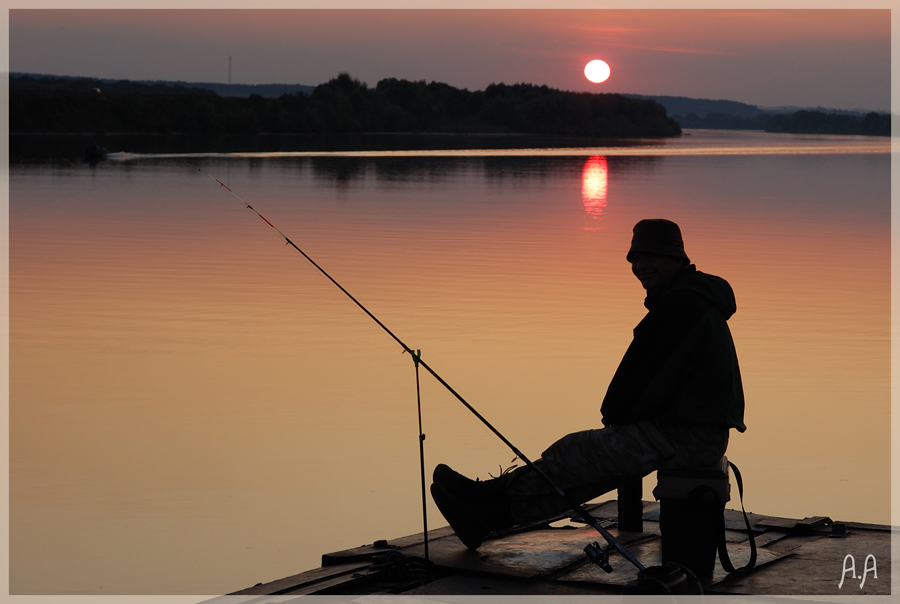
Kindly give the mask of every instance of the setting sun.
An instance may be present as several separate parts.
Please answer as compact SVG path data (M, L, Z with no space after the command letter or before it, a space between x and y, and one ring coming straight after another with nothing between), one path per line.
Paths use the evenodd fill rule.
M597 59L588 62L584 69L585 78L594 83L600 83L606 81L610 75L610 67L605 61Z

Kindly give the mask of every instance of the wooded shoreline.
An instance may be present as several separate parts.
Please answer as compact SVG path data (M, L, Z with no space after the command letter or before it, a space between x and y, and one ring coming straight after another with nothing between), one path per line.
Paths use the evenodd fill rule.
M199 136L312 134L319 135L392 133L540 135L623 139L679 136L682 128L748 130L784 133L891 136L891 114L833 113L816 110L742 115L726 113L729 101L694 101L694 106L710 105L714 112L677 114L691 108L672 105L667 116L667 97L652 98L608 93L576 93L527 84L492 84L483 91L468 91L437 82L413 81L392 78L380 80L374 89L344 73L324 84L276 96L221 96L209 89L183 84L122 82L13 75L10 79L10 132L16 134L150 134ZM739 112L757 108L733 102Z
M223 134L323 134L389 132L505 133L626 138L678 136L682 130L659 103L619 95L565 92L543 86L495 84L474 92L435 82L385 79L373 89L344 73L314 89L310 96L300 93L271 98L253 95L246 99L182 91L178 94L107 93L100 90L10 90L10 132L15 133L53 132L138 133L218 135Z

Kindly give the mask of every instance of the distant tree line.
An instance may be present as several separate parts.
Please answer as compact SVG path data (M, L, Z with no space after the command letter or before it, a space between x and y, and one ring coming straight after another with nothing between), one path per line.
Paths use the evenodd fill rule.
M86 78L34 77L26 75L10 75L10 90L14 92L23 91L77 91L89 93L99 89L102 93L123 94L185 95L216 96L215 92L206 89L178 84L154 83L145 83L122 80L113 82L92 78Z
M774 115L765 123L765 131L770 132L828 134L844 134L886 136L891 136L891 114L879 114L875 112L870 112L861 118L853 116L840 114L830 114L822 112L801 110L789 115Z
M315 87L296 84L240 84L184 82L159 80L153 81L137 81L102 79L82 77L54 76L18 73L12 72L9 76L10 90L57 90L86 91L99 90L104 93L169 94L197 94L209 96L240 97L246 98L255 93L265 97L275 98L284 94L302 93L310 94Z
M760 114L752 117L748 117L719 113L710 113L703 117L692 113L685 116L672 115L682 128L703 129L751 130L781 133L831 134L891 136L891 115L871 112L862 117L844 114L835 114L816 111L801 110L790 114Z
M182 133L206 135L272 133L446 132L543 134L600 137L651 137L679 135L681 131L677 123L666 115L665 107L654 101L628 98L617 94L576 93L527 84L492 84L482 91L469 91L441 83L388 78L371 88L345 73L315 88L311 94L286 94L274 99L252 94L249 98L220 97L207 91L191 90L177 94L147 94L142 90L118 92L105 83L99 93L77 89L67 90L17 89L10 90L10 131L14 133L58 132L111 133Z
M657 101L665 107L670 115L687 116L691 114L699 116L707 116L711 114L718 114L735 116L747 118L752 118L765 111L760 110L758 106L740 102L720 99L716 100L662 95L647 96L631 94L626 94L631 98L643 98Z

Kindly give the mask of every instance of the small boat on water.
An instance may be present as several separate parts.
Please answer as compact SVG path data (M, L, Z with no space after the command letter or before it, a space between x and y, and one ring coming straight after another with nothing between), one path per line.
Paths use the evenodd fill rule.
M638 576L637 568L615 552L609 556L610 574L591 562L583 547L601 539L595 529L565 515L542 522L518 527L490 536L476 552L467 549L448 526L428 531L429 564L425 564L425 545L422 533L323 555L321 567L288 577L263 582L211 601L225 604L283 602L285 596L313 595L354 596L370 594L399 594L422 597L454 595L479 596L512 595L573 596L617 595ZM849 522L836 522L826 517L792 519L752 514L748 514L757 554L756 565L747 572L726 573L717 559L713 576L703 589L707 595L783 595L836 596L889 595L891 591L891 526ZM661 564L660 503L643 501L640 530L627 532L619 529L617 499L585 506L601 525L647 566ZM749 537L742 511L725 509L725 538L729 557L737 568L750 559Z
M104 148L97 144L94 144L89 146L84 149L84 156L87 161L98 161L107 157L108 151Z

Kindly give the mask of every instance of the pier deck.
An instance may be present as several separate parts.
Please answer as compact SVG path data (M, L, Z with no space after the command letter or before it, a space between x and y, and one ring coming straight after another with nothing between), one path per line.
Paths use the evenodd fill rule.
M229 602L240 602L233 596L246 596L256 604L267 601L259 596L383 594L432 595L560 595L620 594L625 583L637 577L637 569L617 553L610 554L613 573L606 573L587 559L582 548L593 541L606 545L595 529L564 516L557 519L520 528L490 538L475 552L466 549L448 526L429 531L429 557L434 566L423 581L423 533L323 555L323 567L238 591L229 595ZM707 586L706 594L847 596L891 594L891 526L836 521L823 517L791 519L749 514L758 550L756 567L748 573L727 574L717 560L713 582ZM647 566L660 565L659 504L643 501L643 532L618 531L616 499L586 506L605 528ZM730 558L737 568L748 561L751 548L741 512L726 509L726 538Z

